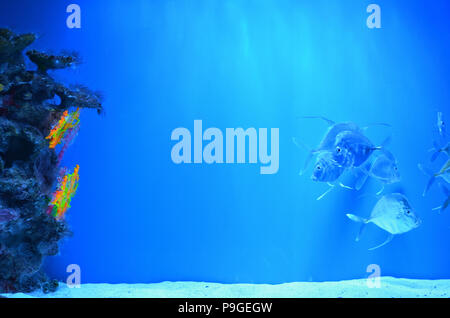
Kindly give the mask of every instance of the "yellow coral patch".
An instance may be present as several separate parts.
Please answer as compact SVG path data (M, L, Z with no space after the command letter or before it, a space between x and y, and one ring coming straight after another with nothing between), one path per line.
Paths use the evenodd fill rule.
M79 121L80 111L78 107L75 112L70 113L66 110L63 114L58 122L52 129L46 139L49 139L49 147L53 149L59 144L64 137L67 131L74 128L79 125L80 119Z
M70 204L71 200L75 194L78 186L79 178L79 165L77 165L74 170L73 174L66 174L58 186L57 191L53 194L53 198L50 204L53 208L52 211L52 215L57 219L63 218L66 211L70 208Z

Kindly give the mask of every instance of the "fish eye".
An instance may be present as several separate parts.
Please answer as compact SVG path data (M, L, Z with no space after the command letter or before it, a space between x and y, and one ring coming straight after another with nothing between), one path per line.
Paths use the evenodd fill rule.
M407 214L410 214L410 210L407 210Z
M319 170L322 168L318 165L317 167L316 165L316 169Z
M341 148L339 147L337 147L336 150L339 154L341 152Z

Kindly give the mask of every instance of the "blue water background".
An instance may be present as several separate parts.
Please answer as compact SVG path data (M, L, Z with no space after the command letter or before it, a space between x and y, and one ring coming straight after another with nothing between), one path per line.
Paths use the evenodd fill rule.
M450 278L450 211L440 215L430 210L446 199L435 185L426 198L420 196L428 178L418 170L417 163L429 161L438 109L450 117L450 25L448 1L376 1L382 8L382 28L370 30L366 25L368 1L334 0L298 1L289 0L107 1L76 0L82 11L82 27L79 31L65 26L67 1L1 1L0 7L0 24L22 32L36 32L40 37L32 47L58 53L61 49L78 51L85 62L76 69L53 72L54 77L66 83L81 83L104 94L105 117L85 109L82 114L82 128L75 143L66 154L63 163L68 168L80 164L80 187L66 217L75 235L62 242L59 255L48 259L45 266L52 276L65 281L67 264L80 264L83 282L144 283L167 281L209 281L229 283L271 283L336 280L367 277L366 268L369 264L380 264L382 275L429 279ZM311 146L317 145L328 127L323 121L299 119L303 115L324 115L336 121L353 121L362 125L377 122L393 124L393 137L389 147L399 161L403 183L385 188L387 192L403 191L424 222L420 228L395 238L388 246L371 252L367 249L382 242L387 234L371 224L359 243L354 242L359 226L345 217L345 212L368 216L376 200L372 195L379 190L379 183L371 182L360 192L337 189L319 202L315 199L327 189L326 185L312 182L308 176L298 176L307 152L295 147L290 138L296 137ZM193 119L202 119L204 127L280 128L280 169L276 175L259 175L259 165L175 165L170 158L172 130L177 127L193 128ZM380 143L389 131L382 128L370 128L368 134L375 144ZM443 164L443 157L432 168Z

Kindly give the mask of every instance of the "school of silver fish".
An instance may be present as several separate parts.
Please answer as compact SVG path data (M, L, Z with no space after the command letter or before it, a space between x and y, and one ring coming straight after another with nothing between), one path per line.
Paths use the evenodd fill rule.
M317 156L311 177L313 181L327 183L329 187L326 192L319 196L316 200L321 200L333 189L337 186L353 190L361 190L369 177L381 183L382 187L375 195L379 196L382 194L386 185L400 182L401 178L397 161L395 157L386 147L390 140L390 136L377 146L364 134L368 127L360 127L352 122L337 123L327 118L319 116L305 116L304 118L317 118L325 121L329 126L327 131L317 147L310 149L294 138L294 143L301 148L306 148L309 152L300 175L305 173L311 160ZM421 224L421 220L417 215L404 194L400 193L390 193L381 196L372 210L370 217L366 218L347 213L347 217L354 222L362 223L356 240L358 241L366 224L372 223L389 233L385 242L368 250L375 250L389 243L394 236L408 232L416 228ZM433 210L444 211L450 204L450 157L449 152L450 144L446 130L446 124L442 112L437 113L437 126L438 140L434 144L431 160L433 162L442 156L446 156L445 162L437 172L419 163L419 168L430 178L425 188L423 195L427 193L431 186L436 182L447 197L443 204ZM351 171L355 180L353 186L344 185L340 180L346 171ZM390 125L381 123L376 125L390 127Z

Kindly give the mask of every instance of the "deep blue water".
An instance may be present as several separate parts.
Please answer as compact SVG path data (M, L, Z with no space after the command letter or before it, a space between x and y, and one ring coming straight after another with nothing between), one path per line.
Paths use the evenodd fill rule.
M429 279L450 278L450 209L440 215L431 210L446 199L435 185L424 199L421 195L428 178L418 170L417 163L428 163L435 129L437 111L443 111L450 119L450 25L448 1L376 0L382 11L382 29L368 29L366 25L368 1L336 0L296 1L291 0L105 1L76 0L82 11L82 29L69 29L65 26L67 1L1 1L0 7L0 25L12 27L19 32L36 32L41 36L32 47L57 52L63 49L79 51L84 63L75 70L53 72L53 76L67 83L81 83L104 94L105 117L85 109L82 114L82 127L76 142L68 151L63 164L70 167L80 164L80 186L66 217L75 235L62 242L60 254L47 260L46 267L51 275L65 281L67 264L80 264L83 282L158 282L168 280L209 281L231 283L270 283L336 280L367 277L366 266L378 263L382 275ZM292 136L311 146L317 145L328 127L323 121L297 118L306 115L321 115L337 121L353 121L363 126L377 121L393 125L393 136L389 148L398 159L403 182L386 188L386 192L403 191L423 221L421 227L395 238L389 245L371 252L366 250L384 241L386 233L372 225L368 226L360 242L354 242L359 226L345 217L346 213L368 216L377 199L372 196L380 187L373 180L360 192L338 189L319 201L315 200L328 186L310 180L308 175L298 176L307 154L292 143ZM280 164L278 174L259 175L259 165L176 165L171 160L171 131L179 126L193 130L194 119L202 119L204 127L233 128L237 127L280 128ZM374 128L367 131L374 143L380 143L387 134L386 129ZM442 156L434 168L444 162Z

